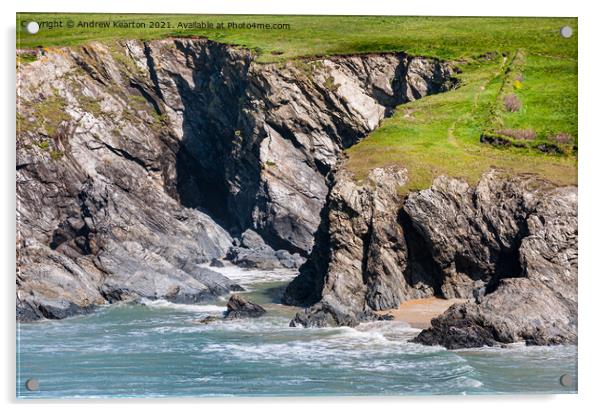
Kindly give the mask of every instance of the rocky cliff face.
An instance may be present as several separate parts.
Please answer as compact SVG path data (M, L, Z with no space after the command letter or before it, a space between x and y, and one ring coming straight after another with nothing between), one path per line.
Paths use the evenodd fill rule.
M251 227L273 248L291 252L306 255L311 251L328 189L326 178L342 151L378 126L397 104L450 88L451 68L440 61L397 54L354 56L264 65L255 63L251 52L200 39L169 39L145 43L132 41L112 45L95 43L78 48L53 50L18 70L17 200L18 234L17 315L20 319L59 318L87 310L97 304L138 297L165 298L176 301L199 301L237 287L200 269L198 264L227 255L233 238ZM385 280L373 280L383 291L371 299L385 306L396 296L388 296Z
M512 177L497 171L488 172L474 188L461 181L445 177L437 178L430 189L408 195L406 199L400 199L396 189L405 183L405 171L375 169L363 186L355 182L343 168L334 178L316 248L296 279L288 286L285 302L312 306L300 313L290 323L294 326L354 325L365 319L374 319L374 310L397 307L404 300L435 295L447 298L468 298L472 302L453 306L417 337L416 342L443 345L449 348L470 347L522 341L538 344L576 342L577 296L577 191L575 187L555 188L530 176Z

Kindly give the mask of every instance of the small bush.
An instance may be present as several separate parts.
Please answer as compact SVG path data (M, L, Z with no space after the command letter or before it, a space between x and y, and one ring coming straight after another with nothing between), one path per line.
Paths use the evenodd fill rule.
M49 149L50 145L49 141L47 140L41 140L43 141L35 142L33 143L42 150L46 151Z
M558 144L568 144L572 143L574 139L573 138L570 134L564 133L558 133L555 135L550 139Z
M522 105L522 104L519 98L514 94L510 94L505 96L504 101L504 106L507 112L516 112L521 109Z
M336 92L340 86L339 84L335 83L335 80L333 76L330 76L325 79L324 85L328 90L332 92Z
M505 129L496 130L496 133L502 135L513 138L519 140L533 140L537 137L537 133L532 129L511 129L507 128Z
M51 158L56 161L62 158L63 157L63 153L61 151L53 150L50 153Z

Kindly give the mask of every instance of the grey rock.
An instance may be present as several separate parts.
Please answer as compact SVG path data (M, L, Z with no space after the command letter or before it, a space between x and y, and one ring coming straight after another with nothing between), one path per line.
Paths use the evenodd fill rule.
M297 253L292 254L285 250L280 250L276 251L266 244L259 234L249 229L243 233L240 245L231 247L226 257L231 262L241 267L252 269L268 270L282 268L287 268L291 269L300 267L306 260Z
M329 298L325 298L316 304L297 313L291 321L289 326L294 327L334 327L341 326L356 327L360 322L390 320L394 320L391 315L380 315L376 314L370 310L359 311L339 303Z
M191 274L195 279L208 287L215 297L226 294L233 291L244 291L245 289L225 276L219 273L206 268L198 268L197 271Z
M307 306L326 299L332 307L334 302L361 317L367 312L398 307L400 301L432 295L431 278L424 279L418 275L406 273L407 253L403 227L399 222L399 212L403 199L398 196L398 188L404 185L407 179L405 170L396 168L378 169L372 171L364 184L356 183L350 174L343 169L337 173L328 199L327 212L313 252L306 264L301 267L300 274L286 289L283 300L287 304Z
M241 247L232 247L227 254L226 258L234 264L244 268L252 269L269 270L282 267L273 250L263 249L256 250L254 249L249 249Z
M215 316L207 316L193 321L196 323L203 324L207 324L214 323L220 320L222 320L222 318Z
M212 296L215 288L194 277L199 264L224 257L234 242L223 226L239 233L251 228L269 245L270 257L259 255L255 246L246 249L242 243L254 242L252 233L241 241L240 263L249 267L296 267L310 253L328 190L326 178L342 152L378 126L397 104L449 89L454 84L451 66L438 60L408 56L404 53L323 58L301 63L256 64L250 51L200 39L167 39L148 42L124 41L110 47L99 42L47 52L44 59L18 67L19 117L24 119L17 141L17 201L18 233L17 316L24 319L66 315L107 302L144 297L196 302ZM61 109L55 118L39 116L38 109L48 104ZM272 253L270 249L287 250L292 256ZM73 303L72 310L53 310L66 307L63 301Z
M213 258L210 263L210 266L213 267L217 267L221 268L225 267L225 264L220 260L216 258Z
M296 253L292 254L285 250L279 250L275 252L276 259L278 259L282 267L291 269L295 268L299 268L306 260L300 254Z
M292 324L305 326L352 325L369 316L372 310L392 308L407 299L436 295L448 298L466 298L474 301L452 307L416 338L415 342L452 348L489 346L521 341L531 344L572 343L576 341L577 303L577 195L575 187L557 188L532 176L508 176L498 170L485 173L476 187L448 177L438 177L430 189L410 194L405 200L399 199L388 181L404 184L403 172L381 170L371 184L358 184L342 169L335 176L315 249L299 275L286 289L284 303L310 306L295 317Z
M241 236L241 247L249 249L262 250L273 251L273 249L266 244L260 235L259 235L251 229L247 229Z
M465 336L472 330L478 330L480 336L487 337L487 344L523 341L528 344L543 345L577 343L577 190L574 186L555 189L547 188L539 189L533 192L534 202L526 220L526 229L518 249L518 259L521 270L520 277L500 279L491 286L496 287L475 303L467 303L434 319L431 327L416 338L417 342L432 345L437 344L451 348L466 347Z
M307 327L326 327L345 326L354 327L359 324L356 314L349 312L347 308L331 305L325 302L320 302L315 305L302 311L297 313L290 323L291 328L300 326Z
M233 294L230 298L227 305L227 310L225 315L225 319L255 318L263 316L266 312L264 308L243 298L243 297L237 294Z

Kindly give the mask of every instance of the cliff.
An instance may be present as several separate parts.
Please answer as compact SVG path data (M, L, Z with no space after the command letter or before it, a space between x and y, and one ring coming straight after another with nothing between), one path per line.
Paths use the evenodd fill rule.
M394 169L375 169L364 184L356 183L343 167L334 177L317 246L297 277L287 288L285 302L309 306L291 321L292 326L354 325L366 319L377 319L374 310L396 308L402 301L429 296L470 299L469 303L454 305L416 338L415 342L451 348L489 346L521 341L531 344L576 343L577 330L577 187L555 187L532 176L510 176L494 170L485 174L475 188L462 181L442 176L435 180L431 188L400 198L397 189L406 183L406 171Z
M236 238L249 229L257 231L270 247L309 256L328 191L326 179L342 151L376 128L397 104L449 89L454 83L450 66L437 60L398 54L347 56L296 61L279 64L257 64L251 51L200 39L170 39L147 42L131 41L110 44L92 43L82 47L47 50L34 62L18 66L17 205L17 315L18 319L59 318L87 311L99 304L140 297L161 298L183 302L199 302L237 287L230 282L200 268L198 264L226 256Z
M415 342L452 348L491 345L520 341L539 345L576 342L577 296L577 188L556 187L531 175L509 175L497 169L484 174L476 186L442 175L428 189L402 196L409 172L399 167L374 168L363 182L357 182L342 162L343 152L378 127L397 105L450 89L457 83L449 63L400 53L330 57L260 65L251 51L200 39L167 39L148 42L97 43L47 51L37 61L18 67L17 206L17 319L61 318L88 311L101 304L143 298L197 303L240 288L236 283L199 265L225 257L240 265L255 267L295 267L307 257L298 277L287 287L283 302L306 307L290 323L294 326L353 326L362 321L380 319L374 311L395 308L405 300L434 296L470 299L469 303L453 306L417 337Z

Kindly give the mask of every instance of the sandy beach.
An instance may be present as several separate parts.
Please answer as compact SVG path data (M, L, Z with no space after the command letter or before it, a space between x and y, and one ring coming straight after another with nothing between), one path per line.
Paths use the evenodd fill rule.
M415 328L424 329L429 327L431 319L441 314L451 306L456 303L462 303L467 300L461 299L443 299L435 297L419 299L404 301L397 309L387 310L376 312L380 314L389 314L393 316L395 320L405 321Z

